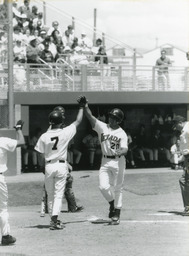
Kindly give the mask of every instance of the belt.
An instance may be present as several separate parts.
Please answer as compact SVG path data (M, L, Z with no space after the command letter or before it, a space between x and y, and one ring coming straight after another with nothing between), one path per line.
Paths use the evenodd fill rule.
M120 156L109 156L105 155L102 157L112 159L116 159L117 157L120 158Z
M50 160L45 163L57 162L57 161L61 163L65 163L67 161L63 160L56 160L58 161L54 160Z

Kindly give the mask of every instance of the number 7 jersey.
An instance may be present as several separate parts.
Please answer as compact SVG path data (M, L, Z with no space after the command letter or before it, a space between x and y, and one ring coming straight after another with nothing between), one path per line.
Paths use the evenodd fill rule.
M127 136L124 130L120 127L117 129L113 129L107 124L98 120L96 120L95 127L93 128L98 134L99 139L101 146L102 154L104 155L113 156L115 155L115 151L121 148L128 148Z
M76 128L75 124L72 123L72 124L62 129L63 128L52 129L42 134L37 143L35 147L35 150L39 152L44 154L45 158L46 161L55 160L66 160L67 158L67 151L68 145L70 141L74 136L76 133Z

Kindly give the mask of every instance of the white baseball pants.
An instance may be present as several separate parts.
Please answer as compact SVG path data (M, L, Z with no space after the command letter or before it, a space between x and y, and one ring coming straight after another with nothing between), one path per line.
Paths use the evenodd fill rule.
M114 204L115 208L120 209L122 208L122 195L124 180L125 162L125 158L126 157L122 156L120 158L112 159L108 159L103 157L102 160L101 166L99 172L99 188L102 194L107 201L110 202L114 199Z

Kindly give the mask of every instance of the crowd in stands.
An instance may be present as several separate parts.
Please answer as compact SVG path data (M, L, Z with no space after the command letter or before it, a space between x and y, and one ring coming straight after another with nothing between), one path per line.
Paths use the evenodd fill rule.
M93 42L87 35L85 31L82 31L79 38L75 36L73 25L68 25L65 31L56 20L52 22L52 26L48 28L44 25L43 18L43 13L38 11L38 7L34 5L30 6L30 0L24 0L22 5L18 5L17 1L13 1L13 49L14 61L18 61L21 63L31 63L35 64L48 63L54 63L60 58L68 60L67 56L71 56L69 59L73 65L82 64L101 63L101 59L99 55L106 55L105 48L104 48L102 39L98 38L94 47ZM0 52L2 61L7 53L7 32L5 29L0 31ZM4 2L0 9L0 14L2 18L6 15L6 6ZM108 64L108 58L105 56L102 60L104 64ZM90 58L86 56L94 56Z

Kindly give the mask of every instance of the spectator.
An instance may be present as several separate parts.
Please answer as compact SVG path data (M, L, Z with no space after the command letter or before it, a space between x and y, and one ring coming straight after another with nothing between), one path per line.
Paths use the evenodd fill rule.
M31 14L30 5L30 1L28 0L24 0L24 2L18 9L21 14L26 14L28 20L30 18Z
M102 41L99 37L96 41L96 45L92 47L92 50L93 54L97 55L98 52L100 47L104 45L102 45Z
M69 25L67 30L66 30L62 39L65 46L67 46L71 47L73 43L74 37L74 31L72 26L70 25Z
M33 33L33 35L37 40L37 44L41 43L40 42L39 35L39 30L35 29Z
M20 39L18 39L16 40L16 44L13 48L13 51L14 61L16 58L19 62L24 63L26 62L26 46L24 45L22 45L22 43Z
M13 30L13 42L15 45L17 40L21 40L22 42L23 37L23 33L21 33L21 29L18 25L14 27Z
M71 49L74 50L78 45L78 38L76 37L74 37L73 42L71 46Z
M40 57L44 62L48 63L52 63L54 62L54 58L52 53L49 49L49 42L45 41L44 44L44 48L45 46L44 50L40 53Z
M29 43L31 39L32 36L31 35L30 29L28 28L27 28L23 35L22 40L22 41L25 46L29 45Z
M43 41L46 39L47 33L45 29L43 29L40 31L39 38L38 36L39 43L45 42Z
M62 42L62 37L61 36L57 36L57 37L54 43L55 43L56 47L57 48L61 46L64 47L63 40Z
M84 137L82 141L89 154L89 161L90 169L93 169L94 167L94 163L95 155L97 155L101 156L102 152L101 154L101 149L100 144L97 133L96 132L92 130L86 137Z
M29 20L28 22L26 14L21 14L20 20L20 24L22 33L24 33L25 32L28 27L29 29Z
M92 40L88 37L87 36L85 31L82 31L81 33L81 37L80 39L79 37L78 44L82 49L83 52L87 53L91 53L91 50L93 45Z
M20 19L21 15L19 11L18 10L13 8L13 21L12 25L13 23L13 28L19 24L20 24Z
M142 165L146 166L150 164L152 166L153 164L153 152L151 148L149 148L148 141L148 139L146 135L145 126L146 125L142 124L140 126L139 132L136 136L136 150L135 150L139 155ZM149 155L147 160L145 154ZM150 160L150 163L149 162Z
M48 36L51 36L54 30L58 30L61 36L62 36L62 32L60 28L59 29L59 25L58 21L53 21L52 23L52 27L50 27L47 33Z
M52 33L51 38L52 36L54 44L56 44L58 36L59 37L61 38L59 30L55 29Z
M64 51L64 57L65 61L69 62L70 61L70 57L72 52L71 48L69 46L65 46Z
M39 57L39 50L37 46L37 39L34 37L32 37L29 44L26 49L27 63L30 63L37 64L41 63ZM35 65L33 67L37 68L39 66Z
M161 51L161 56L156 62L156 66L158 70L158 84L161 89L164 90L170 89L169 76L168 72L168 68L171 64L170 58L166 57L166 51L164 50Z
M39 12L37 16L37 18L36 16L33 20L33 26L36 27L37 27L37 24L40 24L40 27L43 28L44 27L43 14L42 12Z
M108 64L108 60L107 55L103 46L99 47L99 49L97 55L95 57L95 62L97 62L99 64Z
M42 24L40 20L38 22L37 20L37 25L35 26L33 26L33 34L35 34L36 29L38 32L38 37L42 29Z
M175 144L172 145L170 150L171 154L170 163L171 161L171 168L177 170L180 168L182 168L183 163L184 161L184 157L182 153L181 154L180 145L180 141L181 140L177 139Z
M45 42L48 42L49 44L49 52L50 50L53 55L53 57L54 59L57 53L57 49L56 46L53 41L53 37L51 36L49 37L48 35L45 40Z
M55 57L55 62L60 58L64 58L64 47L62 46L58 46L57 49L57 53Z
M89 64L89 63L85 54L82 53L82 48L78 46L77 46L74 51L74 53L70 58L71 63L75 65L83 65L81 64L85 65Z
M29 19L35 20L38 16L38 7L34 5L33 7L32 5L31 13Z

